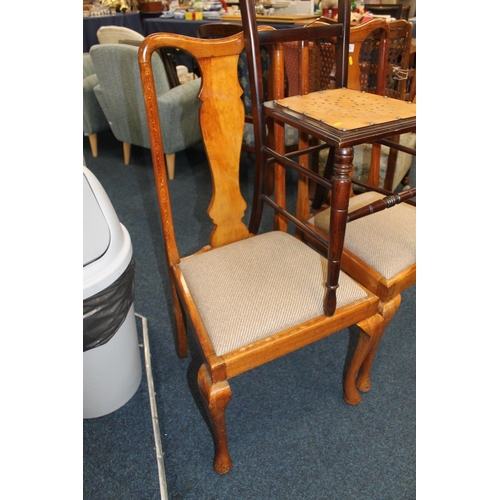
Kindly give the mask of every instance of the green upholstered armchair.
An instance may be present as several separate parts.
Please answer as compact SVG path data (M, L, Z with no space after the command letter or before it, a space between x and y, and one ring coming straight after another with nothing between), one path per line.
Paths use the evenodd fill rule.
M88 135L92 154L95 158L98 154L97 137L97 133L109 129L109 125L107 120L94 93L94 88L98 83L93 64L89 53L83 53L83 129L84 135Z
M138 47L125 44L101 44L92 46L90 52L99 83L94 91L116 139L123 143L125 165L129 163L131 144L150 149L150 143L144 105L144 101L138 64ZM153 65L159 112L162 125L163 147L170 179L174 179L175 153L185 149L201 140L201 134L198 115L200 104L198 97L201 80L197 79L174 88L170 88L164 66L159 55L154 54Z

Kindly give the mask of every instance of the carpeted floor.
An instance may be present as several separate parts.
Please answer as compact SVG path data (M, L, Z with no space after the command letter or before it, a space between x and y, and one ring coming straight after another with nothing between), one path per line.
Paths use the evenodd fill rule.
M99 157L92 158L86 137L83 143L85 164L99 179L131 237L136 268L134 305L136 312L147 318L157 405L169 500L332 500L416 499L416 459L415 430L416 395L415 378L416 286L404 291L401 307L385 334L376 357L372 374L372 389L356 408L343 402L341 382L345 356L353 335L347 330L231 380L233 398L227 409L228 440L234 469L223 477L212 470L213 443L196 385L198 361L195 349L191 349L187 359L178 359L173 343L171 305L150 155L148 150L133 147L130 166L123 165L121 146L109 132L99 135ZM160 500L159 476L145 372L140 387L131 400L116 412L103 417L83 421L83 439L84 449L83 487L85 500ZM176 155L176 177L172 184L174 209L189 202L188 215L178 222L181 252L190 251L206 239L208 232L202 229L209 197L206 192L211 180L201 145ZM242 168L243 195L250 201L253 164L244 156ZM139 336L142 330L138 321Z

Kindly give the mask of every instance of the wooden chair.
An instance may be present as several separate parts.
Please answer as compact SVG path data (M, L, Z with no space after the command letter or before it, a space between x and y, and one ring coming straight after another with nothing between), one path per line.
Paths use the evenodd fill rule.
M345 242L340 263L343 269L381 298L379 305L385 329L400 306L400 292L416 280L414 231L415 223L415 209L402 203L417 195L415 189L396 195L374 188L375 192L368 192L350 199L342 215L335 210L343 193L338 185L333 188L328 183L329 176L323 177L315 175L295 159L302 155L311 153L314 148L306 148L293 154L286 154L281 141L283 124L299 127L301 131L326 143L330 149L326 167L331 169L334 184L338 180L346 191L350 191L353 155L353 146L380 140L416 130L416 106L403 101L345 88L347 81L349 33L342 28L349 24L349 1L339 0L339 24L291 30L278 30L273 33L257 33L254 12L251 0L242 0L240 4L245 32L246 51L253 64L250 69L254 107L254 121L260 120L260 128L269 119L274 120L275 144L270 144L261 133L261 158L257 157L263 166L275 169L276 198L284 200L284 166L294 168L299 173L298 196L295 223L302 221L305 225L298 224L298 236L330 257L332 252L325 239L340 218L345 216L349 222L345 230ZM335 80L337 88L263 103L259 74L258 60L250 57L262 41L278 43L302 39L306 58L310 38L330 38L337 35ZM332 193L330 205L323 208L325 226L320 227L315 215L310 213L307 182L309 177ZM364 393L370 388L370 369L378 344L376 340L363 364L357 379L357 388ZM257 232L265 204L270 201L258 191L253 201L250 231ZM289 216L283 213L275 221L276 227L282 227ZM404 248L405 237L410 239L408 248ZM301 71L300 75L307 75L308 71ZM375 243L382 245L376 249Z
M349 42L349 66L347 88L407 100L409 96L406 92L406 82L411 44L412 24L404 20L389 22L380 19L376 19L351 28ZM412 160L411 155L415 155L415 133L404 134L400 141L400 136L382 142L355 146L355 165L354 178L361 180L372 186L380 186L389 191L393 191L409 170ZM323 200L324 191L318 188L312 207L319 208ZM311 22L311 26L333 22L325 17L321 21ZM325 175L331 175L328 170Z
M387 71L385 91L385 95L408 102L414 102L416 95L416 68L411 63L414 53L412 49L412 37L413 25L405 20L397 20L388 23L390 32L387 60ZM393 146L388 151L386 174L384 180L383 188L392 192L401 181L404 187L409 186L409 172L412 160L411 155L415 155L417 151L406 152L398 146ZM392 138L392 141L414 150L416 145L416 133L410 133L403 136Z
M386 21L380 20L373 20L358 26L352 27L350 33L348 81L347 87L351 89L383 95L385 91L385 77L387 70L387 47L389 43L390 32ZM370 164L367 183L378 186L380 174L381 147L379 143L375 142L370 145ZM356 146L360 150L363 146Z
M282 227L259 235L242 222L246 206L239 187L239 168L245 111L241 99L242 90L238 80L237 68L239 56L244 48L243 33L226 38L207 40L166 33L157 33L147 37L139 51L139 60L162 226L177 329L176 344L179 357L187 356L186 315L192 326L203 360L198 373L198 386L213 429L215 445L214 469L222 475L232 468L226 437L225 409L231 398L230 379L355 324L359 325L359 342L347 369L344 382L344 399L354 405L361 398L355 384L355 377L366 356L378 342L384 320L378 311L380 300L339 270L350 184L349 173L349 156L342 150L332 181L324 181L338 193L332 205L332 226L325 243L329 249L327 259ZM197 58L202 75L200 121L205 148L212 177L212 198L208 211L213 227L209 243L193 254L180 257L169 192L169 183L162 151L161 129L151 62L154 52L165 45L185 50ZM276 217L292 216L281 199L267 197ZM256 194L264 194L264 183L256 182ZM264 174L256 171L256 179L264 179Z
M387 78L386 83L386 94L391 97L407 101L412 101L415 96L410 94L410 89L408 83L408 79L414 75L409 75L410 58L412 53L412 36L413 26L410 22L403 20L388 22L390 33L390 38L388 50Z
M378 19L374 19L363 24L351 27L350 34L350 38L348 78L348 88L365 92L375 93L379 95L384 95L385 87L385 77L387 70L387 47L389 43L390 33L389 27L386 21Z
M385 20L377 19L350 28L347 88L359 91L372 93L384 96L385 89L387 66L387 51L390 34L388 24ZM359 165L360 174L363 172L364 156L369 157L368 164L368 173L366 181L372 185L379 186L379 177L381 154L381 145L375 142L365 145L358 145L354 147L355 161L355 170L353 175L356 179L356 169ZM315 194L311 205L317 209L322 205L325 195L325 188L319 184L315 189ZM328 67L322 69L322 73L335 73L332 58L321 58L319 65ZM326 17L318 21L314 21L306 25L311 27L334 23ZM324 171L324 176L331 176L333 165L330 164ZM335 48L335 40L330 40L329 45ZM326 158L323 153L321 162L325 163ZM322 47L326 44L326 40L321 40ZM315 90L325 90L324 86Z
M348 82L348 88L369 92L407 101L413 100L406 91L412 33L412 24L403 20L387 22L382 20L374 20L351 28L350 37L350 52ZM355 177L362 180L373 186L383 186L386 191L393 191L411 167L412 155L416 154L414 133L409 133L401 137L393 137L383 148L381 143L356 147L357 163L360 172L355 172ZM388 37L387 49L385 53L379 49L381 37ZM385 176L381 176L381 156L385 167ZM408 147L412 152L406 152Z
M360 220L350 219L347 227L341 268L381 298L387 325L399 308L401 292L416 282L416 208L414 202L402 204ZM375 20L350 29L350 38L348 88L383 95L388 94L387 83L392 81L390 75L394 73L394 64L407 69L409 51L408 42L411 37L411 23L399 20L388 23L381 20ZM379 163L372 150L372 161L367 183L354 179L353 183L368 191L364 194L352 197L349 203L349 212L355 211L368 203L378 203L386 196L391 196L390 188L373 191L379 184ZM308 200L304 198L299 205L303 210L297 214L313 229L326 235L329 225L328 205L318 206L310 213L308 207ZM370 386L369 374L375 353L376 347L365 362L358 381L358 388L367 391ZM405 100L405 85L391 95L398 99ZM385 50L380 48L384 40L388 40L389 57L385 58ZM407 154L416 154L413 149L394 145ZM331 175L331 170L327 170L326 175Z

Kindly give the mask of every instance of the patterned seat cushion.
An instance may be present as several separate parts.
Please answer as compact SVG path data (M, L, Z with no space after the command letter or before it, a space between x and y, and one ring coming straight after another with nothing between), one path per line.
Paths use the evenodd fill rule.
M325 290L327 261L318 253L289 234L279 231L275 231L257 236L184 259L179 265L190 292L196 302L199 312L217 355L221 355L267 337L310 319L323 315L323 301ZM337 297L337 308L366 297L366 291L342 272Z
M393 207L348 223L345 236L344 247L356 255L388 280L405 269L416 263L416 208L404 202ZM350 212L385 196L374 192L367 192L350 198L349 208ZM309 221L317 227L324 231L328 230L329 218L329 210L325 210L312 217Z

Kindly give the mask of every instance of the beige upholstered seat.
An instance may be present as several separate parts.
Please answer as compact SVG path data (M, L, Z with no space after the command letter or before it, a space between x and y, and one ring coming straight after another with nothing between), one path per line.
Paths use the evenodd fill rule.
M416 207L403 203L381 212L351 222L347 225L344 249L349 251L356 255L377 272L386 279L392 279L398 274L416 263ZM374 192L367 192L350 198L349 212L355 210L384 197L384 195ZM325 210L311 217L309 222L323 231L327 232L329 221L329 211Z
M289 234L279 231L273 231L185 259L179 265L218 356L243 347L298 324L323 315L327 262L325 258ZM342 272L337 300L337 309L367 296L366 291ZM288 273L290 268L295 269L293 274Z

